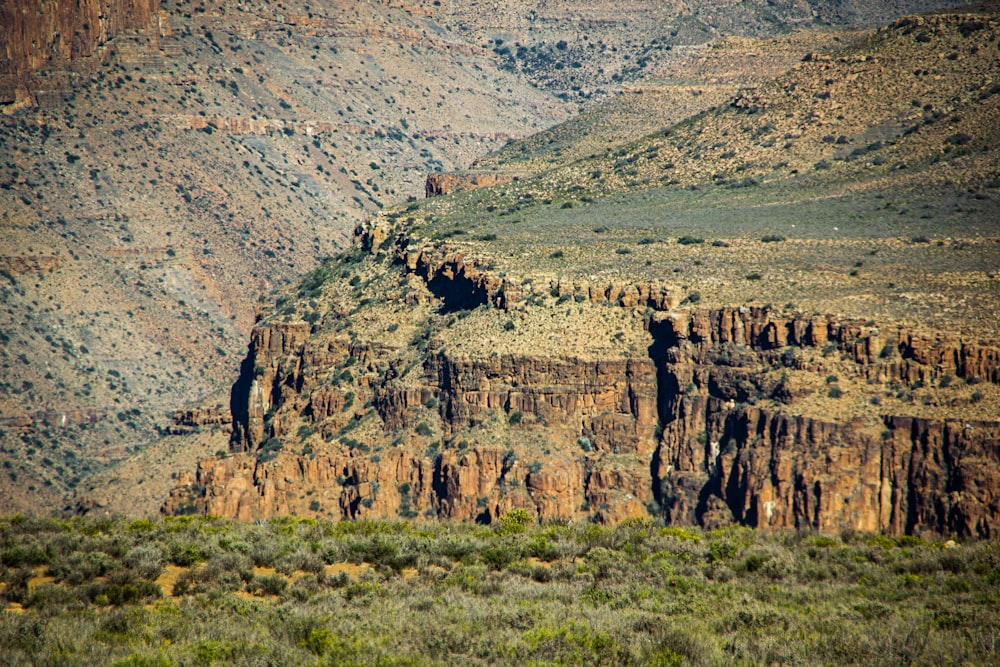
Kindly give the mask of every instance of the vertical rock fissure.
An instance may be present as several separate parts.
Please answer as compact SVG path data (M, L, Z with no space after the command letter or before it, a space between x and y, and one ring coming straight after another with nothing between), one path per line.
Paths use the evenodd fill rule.
M918 481L916 477L917 473L916 469L918 464L918 448L921 448L926 440L926 434L919 431L919 421L910 419L910 448L907 466L907 506L905 510L905 530L907 534L912 534L919 520L919 516L917 487Z
M230 407L233 424L233 429L229 445L230 452L241 452L247 450L247 431L249 424L249 400L255 371L254 366L254 356L251 351L244 358L241 363L238 379L232 386L230 394Z
M655 432L656 446L650 461L650 477L653 498L662 514L667 510L668 499L664 490L664 480L661 475L665 441L664 426L670 420L669 405L679 391L676 378L670 371L668 365L668 349L678 346L678 340L672 327L668 326L665 321L649 320L648 329L653 341L648 348L648 354L654 365L656 381L656 404L657 424Z

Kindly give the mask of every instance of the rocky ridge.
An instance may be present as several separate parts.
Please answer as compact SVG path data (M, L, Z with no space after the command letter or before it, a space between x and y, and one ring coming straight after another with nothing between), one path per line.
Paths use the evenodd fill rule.
M172 412L212 403L236 372L260 297L348 244L354 224L387 204L421 195L427 172L457 168L510 139L565 118L564 104L495 66L495 55L470 45L417 9L379 3L286 3L283 10L269 3L181 2L129 2L5 3L0 28L5 79L0 83L0 289L4 306L0 311L0 417L26 426L0 432L0 457L6 465L0 496L0 511L66 507L80 482L174 429ZM98 414L93 422L37 420L38 413Z
M711 527L737 522L754 527L992 536L997 523L1000 354L994 322L975 313L995 312L996 215L969 202L992 202L996 144L992 133L995 15L984 10L907 18L831 54L811 53L796 69L729 102L614 151L483 189L449 194L389 211L359 228L354 249L284 297L292 306L259 322L232 401L234 423L229 455L206 460L173 491L165 512L218 512L242 518L308 512L331 518L436 516L488 522L512 507L523 507L542 520L613 522L636 516ZM868 81L849 96L837 90L835 121L853 126L851 137L892 135L807 172L757 171L753 161L727 175L725 158L706 160L703 152L726 148L746 157L773 147L753 129L796 122L808 99L826 102L817 74L854 68L841 82ZM914 106L911 93L942 112L911 131L883 122ZM807 121L800 161L813 161L842 144L813 136L825 126ZM867 155L884 150L907 157L899 170ZM660 187L636 177L668 170L671 181ZM860 90L881 96L874 114ZM739 224L701 217L706 208ZM933 215L952 203L962 216ZM908 206L929 212L909 222ZM887 199L911 202L897 213Z
M959 382L988 387L991 410L1000 378L1000 346L834 317L780 312L768 307L689 308L645 284L561 292L553 283L550 306L527 307L521 319L546 318L559 303L572 303L593 323L599 310L623 315L629 332L618 346L584 356L492 350L470 355L461 351L456 323L421 321L423 342L398 346L345 325L350 309L333 307L333 318L314 325L301 321L263 322L255 328L243 373L233 392L234 428L230 456L202 461L195 475L184 477L165 507L166 512L196 511L243 518L314 512L332 518L433 516L488 522L511 507L524 507L543 520L613 522L650 512L672 523L871 531L993 535L998 517L997 440L1000 422L980 419L982 399L952 398L947 419L912 400L921 387ZM447 252L435 261L411 249L408 237L368 229L361 233L358 261L379 263L413 289L412 302L426 306L428 320L449 318L448 312L487 319L515 312L535 295L507 293L505 282ZM875 408L841 420L810 407L808 399L826 387L833 372L838 389ZM906 396L902 415L871 404L887 392Z

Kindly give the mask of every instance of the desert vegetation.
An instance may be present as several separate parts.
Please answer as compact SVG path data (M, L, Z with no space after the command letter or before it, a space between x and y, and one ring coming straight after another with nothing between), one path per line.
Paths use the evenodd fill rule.
M6 664L210 665L225 664L433 665L437 664L654 665L709 664L994 664L1000 620L1000 549L994 541L945 542L844 532L837 536L793 532L769 534L738 528L709 531L660 526L638 519L610 529L592 524L536 526L525 512L513 509L492 526L459 523L329 522L284 517L248 525L217 518L178 517L156 520L30 518L19 514L0 519L0 651Z

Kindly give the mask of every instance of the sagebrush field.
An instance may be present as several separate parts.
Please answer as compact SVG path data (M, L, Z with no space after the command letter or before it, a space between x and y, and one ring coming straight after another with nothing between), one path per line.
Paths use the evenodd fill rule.
M444 665L448 664L571 665L794 664L925 665L995 664L1000 623L1000 545L993 541L941 542L846 533L834 537L805 533L763 533L737 527L713 531L663 527L638 519L610 529L592 524L534 526L524 511L513 510L491 527L453 523L355 522L327 523L310 519L274 519L249 525L216 518L175 517L163 520L51 519L11 516L0 520L1 599L0 654L8 665L269 665Z

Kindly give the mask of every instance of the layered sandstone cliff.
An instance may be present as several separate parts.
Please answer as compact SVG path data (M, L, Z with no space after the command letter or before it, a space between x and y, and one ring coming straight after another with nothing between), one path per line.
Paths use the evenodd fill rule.
M406 284L416 335L400 344L393 337L400 325L337 301L321 322L269 321L258 323L232 401L234 420L230 456L206 460L174 490L165 512L194 511L245 518L312 512L333 518L432 516L488 522L511 507L524 507L543 520L613 522L650 513L674 524L715 526L737 523L756 527L994 535L1000 518L1000 419L977 408L973 399L934 394L930 388L955 381L993 388L1000 380L1000 346L837 317L779 312L771 307L681 308L669 289L656 285L569 286L551 283L549 307L524 307L533 294L457 252L418 246L375 225L363 233L359 249L391 249L392 271ZM460 319L517 316L503 330L510 338L537 318L553 318L558 303L573 303L586 322L613 316L630 330L619 347L581 355L507 350L500 341L480 348L463 347ZM947 411L935 410L935 402L948 401Z
M758 527L835 529L842 527L894 534L925 531L990 536L997 530L1000 450L1000 420L929 418L883 414L876 423L854 416L846 421L795 413L796 395L787 377L795 372L826 372L833 366L811 368L803 353L811 347L832 345L865 383L895 383L909 387L938 382L944 377L983 378L996 384L1000 367L997 347L919 336L898 329L890 335L859 323L839 323L832 319L788 320L760 311L723 310L664 318L661 338L672 344L666 355L666 376L674 388L688 381L688 391L668 399L668 421L655 465L667 518L675 523L736 522ZM747 402L765 392L787 405L760 407ZM777 382L769 381L766 369L788 369ZM710 502L716 497L726 504Z
M0 53L3 57L4 70L0 72L0 105L13 104L20 106L35 104L40 96L58 96L69 91L73 83L73 77L86 72L86 61L103 57L102 49L112 40L129 35L140 36L155 46L159 33L159 0L81 0L74 2L55 0L29 0L25 2L9 2L0 7Z
M502 184L511 182L514 178L513 174L489 173L454 172L456 173L439 173L428 175L425 187L425 193L427 197L439 196Z

